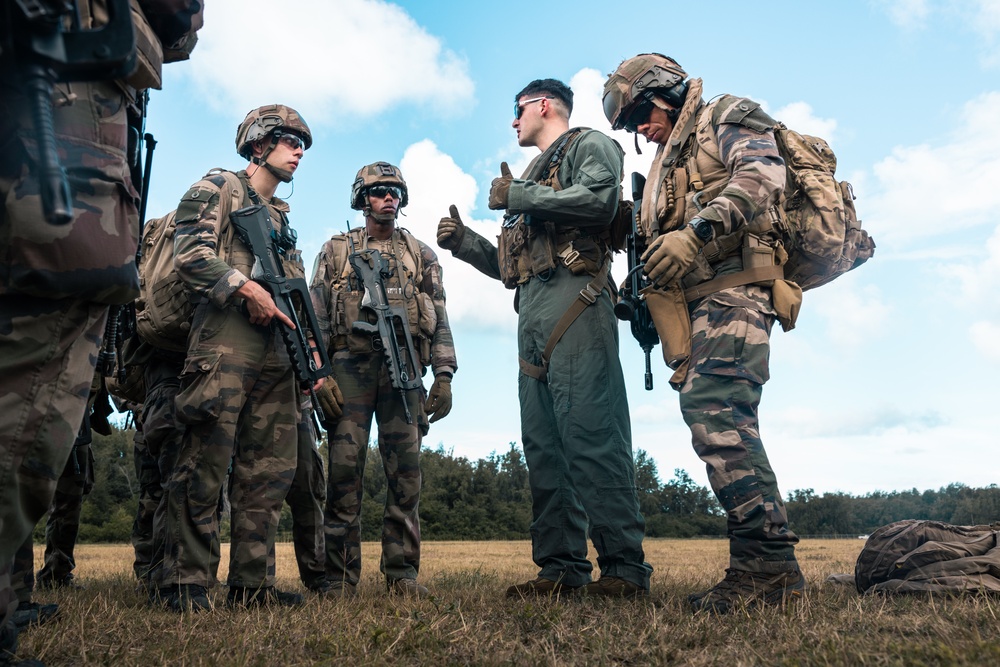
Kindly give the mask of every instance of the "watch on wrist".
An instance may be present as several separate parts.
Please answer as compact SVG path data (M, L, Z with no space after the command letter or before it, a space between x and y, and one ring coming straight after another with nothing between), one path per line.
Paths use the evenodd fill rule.
M714 229L710 221L696 217L688 223L698 238L706 244L714 238Z

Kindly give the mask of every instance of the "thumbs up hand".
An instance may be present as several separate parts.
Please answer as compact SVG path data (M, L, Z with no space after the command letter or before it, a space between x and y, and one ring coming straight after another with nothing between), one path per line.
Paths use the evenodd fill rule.
M500 164L501 170L501 177L493 179L490 192L488 206L492 210L502 210L508 208L508 199L510 186L513 179L509 167L505 161Z

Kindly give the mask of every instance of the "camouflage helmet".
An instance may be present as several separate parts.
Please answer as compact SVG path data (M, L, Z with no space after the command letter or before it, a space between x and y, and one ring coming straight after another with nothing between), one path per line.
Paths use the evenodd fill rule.
M358 172L351 190L351 208L355 210L363 210L367 205L365 198L367 188L376 185L387 185L400 187L402 194L399 208L405 207L408 203L408 191L405 181L399 168L384 161L380 161L362 167Z
M309 149L312 143L311 133L303 118L293 109L285 105L275 104L260 107L249 112L238 128L236 140L237 153L245 159L250 160L253 154L251 143L266 137L277 128L284 128L302 137L305 143L305 149Z
M676 61L661 54L648 53L638 55L621 63L614 73L610 75L604 86L603 104L605 115L615 130L622 129L628 117L625 111L630 110L637 101L643 98L647 91L655 90L666 97L668 102L678 107L683 103L683 89L678 89L679 94L672 99L668 92L687 78L687 74Z

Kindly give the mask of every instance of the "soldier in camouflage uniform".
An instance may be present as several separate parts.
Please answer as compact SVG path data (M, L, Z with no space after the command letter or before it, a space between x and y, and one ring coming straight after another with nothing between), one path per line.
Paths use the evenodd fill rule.
M162 583L171 586L164 593L170 608L176 611L209 609L207 588L215 584L211 566L213 544L218 540L217 502L231 464L232 545L230 555L228 605L239 607L273 604L301 604L301 595L279 592L275 587L274 543L281 507L291 482L296 462L296 425L299 419L297 385L278 326L295 326L278 308L267 290L249 277L254 260L249 248L234 235L229 218L231 199L224 176L215 174L195 183L182 198L176 213L174 267L191 292L201 298L193 315L186 356L175 401L176 418L184 427L178 459L166 486L166 526ZM289 182L312 141L310 130L297 111L282 105L271 105L252 110L237 129L236 151L251 163L237 176L250 201L267 207L283 255L294 253L294 235L287 218L288 204L273 196L280 182Z
M297 464L290 488L285 500L291 511L293 524L292 535L295 556L300 578L307 589L319 593L328 593L330 588L325 569L324 510L326 495L326 481L324 476L322 460L316 446L317 439L311 413L312 407L307 402L302 408L302 415L297 426ZM327 418L334 418L333 414L326 414L331 410L325 408L324 413Z
M37 575L37 585L42 588L81 588L73 582L75 563L73 556L80 523L80 514L84 497L92 490L94 483L94 459L91 446L92 439L89 409L85 416L69 458L57 483L56 490L46 523L44 565ZM38 604L31 599L36 586L34 570L34 538L30 533L14 556L12 567L12 586L19 602L13 621L20 627L46 621L57 613L57 604Z
M4 200L0 223L0 599L0 662L7 660L16 645L16 633L7 620L18 603L9 582L12 555L48 508L82 420L109 304L125 304L136 297L138 285L134 261L138 233L137 194L130 177L126 155L128 106L138 99L136 88L149 84L107 81L55 85L54 131L60 160L67 176L73 220L65 225L49 224L43 215L37 144L29 101L22 86L19 50L9 48L8 31L16 3L4 3L2 24L3 44L0 59L0 199ZM133 12L135 25L144 24L151 43L175 53L189 51L201 22L202 2L141 0L148 26ZM76 3L82 29L99 25L108 12L103 0Z
M505 162L490 191L489 208L507 211L497 247L462 224L456 208L438 224L438 244L516 292L514 305L518 310L519 395L522 437L532 497L532 551L539 573L537 579L508 587L507 597L568 594L571 590L596 596L640 598L648 595L651 567L644 561L643 540L644 526L636 491L627 398L618 350L618 329L612 306L610 227L618 206L624 151L603 133L583 128L569 128L573 92L555 79L534 80L515 96L514 123L520 146L536 146L540 152L520 179L513 179ZM587 558L588 535L597 549L601 578L591 582L592 565Z
M129 362L142 364L146 391L145 401L137 409L133 454L139 489L139 496L131 537L135 555L133 571L152 604L161 601L160 589L170 586L162 581L165 529L165 489L167 481L177 464L184 427L176 420L174 401L180 387L180 375L184 365L184 355L157 348L143 341L139 344ZM220 555L220 543L216 539L211 546L210 567L214 577L218 570ZM222 492L217 507L222 508Z
M775 266L774 254L757 230L783 191L786 174L771 128L776 124L753 100L726 96L706 105L701 96L702 80L690 78L675 61L659 54L643 54L622 63L605 84L604 109L614 129L624 128L659 145L647 182L641 221L649 245L642 257L647 277L661 291L672 289L689 304L691 344L686 370L683 366L671 381L680 392L680 410L690 428L695 451L706 464L712 488L727 513L731 564L719 585L689 598L694 611L730 612L744 605L781 604L801 597L805 584L793 552L798 539L791 531L775 477L759 435L757 409L768 373L769 337L776 315L770 282L760 282L752 270L763 255L761 266Z
M383 520L381 568L390 594L425 596L428 590L416 582L420 561L419 502L421 483L419 460L421 441L430 423L447 415L451 408L451 379L458 366L446 310L441 268L432 249L395 224L400 209L408 204L408 190L399 168L381 161L361 168L351 190L351 207L365 214L365 226L334 237L321 248L311 286L313 301L324 337L328 341L334 376L343 394L343 415L329 433L329 471L325 521L327 575L335 593L353 595L361 572L360 521L364 469L373 414L378 425L378 444L388 484ZM405 368L411 377L419 377L430 365L434 379L426 404L423 400L423 388L401 392L392 387L384 354L374 348L372 335L354 332L353 323L369 315L362 306L363 289L347 257L352 251L376 250L389 261L392 273L385 283L389 303L406 310L406 322L398 322L397 339L402 342L407 337L401 327L409 328L421 368ZM412 417L408 422L404 402Z

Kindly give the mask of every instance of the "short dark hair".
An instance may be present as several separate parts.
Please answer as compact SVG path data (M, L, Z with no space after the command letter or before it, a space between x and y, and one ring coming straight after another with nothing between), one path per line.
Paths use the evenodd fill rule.
M557 98L563 102L567 108L568 112L571 113L573 108L573 92L567 85L560 81L552 78L545 79L536 79L531 82L515 95L515 102L522 97L530 95L548 94Z

